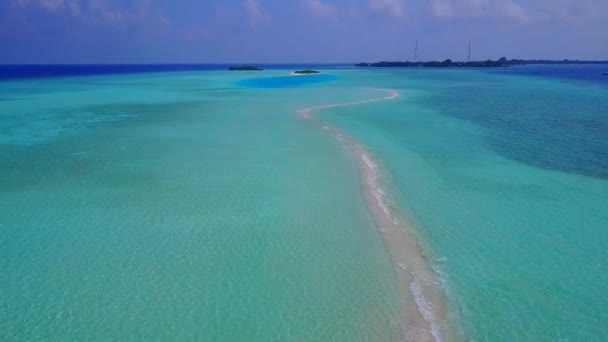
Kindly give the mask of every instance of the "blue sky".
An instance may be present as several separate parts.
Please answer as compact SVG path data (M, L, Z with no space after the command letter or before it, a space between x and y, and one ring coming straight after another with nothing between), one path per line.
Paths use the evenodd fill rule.
M347 62L412 59L415 41L419 39L419 59L466 59L468 40L472 41L473 59L507 58L608 59L608 0L287 0L0 0L0 63L128 63L183 62Z

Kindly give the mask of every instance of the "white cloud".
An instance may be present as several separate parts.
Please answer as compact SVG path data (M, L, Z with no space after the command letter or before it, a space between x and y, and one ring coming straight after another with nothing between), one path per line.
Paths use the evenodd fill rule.
M80 3L77 1L79 0L71 0L66 3L67 8L69 13L73 16L78 17L81 15L81 10Z
M533 13L536 20L555 20L565 22L570 24L583 22L593 17L605 17L606 13L608 13L608 1L602 0L579 0L575 1L569 0L553 0L551 3L533 6L530 6Z
M37 7L46 11L59 13L65 10L67 10L71 13L79 12L79 0L12 0L11 3L14 7L22 8L33 7Z
M12 6L21 8L29 6L31 4L31 0L12 0L11 3Z
M244 0L244 5L246 13L250 20L254 24L269 18L271 16L262 10L260 3L256 0Z
M403 0L370 0L369 3L370 8L373 12L389 16L398 17L403 17L405 13L404 8Z
M162 11L155 7L153 0L138 0L131 2L130 6L119 6L106 0L11 0L12 6L22 11L26 11L30 9L42 10L54 16L62 16L90 26L96 26L123 29L128 27L149 28L170 24L169 20Z
M105 0L91 0L89 4L88 9L90 13L91 21L96 22L103 23L113 25L124 25L123 22L126 17L124 12L116 8L112 7L107 4Z
M429 2L431 15L438 19L445 20L471 19L492 18L500 18L526 22L530 20L530 15L525 8L513 0L433 0Z
M310 14L317 16L324 17L335 18L337 11L336 7L324 1L320 0L303 0L303 3L307 9Z
M48 10L53 11L59 10L59 9L63 7L64 3L64 0L41 0L40 3L41 7Z
M507 17L514 19L519 21L526 22L530 20L530 16L527 12L525 8L524 8L520 5L512 1L507 1L507 3L505 6L505 13Z

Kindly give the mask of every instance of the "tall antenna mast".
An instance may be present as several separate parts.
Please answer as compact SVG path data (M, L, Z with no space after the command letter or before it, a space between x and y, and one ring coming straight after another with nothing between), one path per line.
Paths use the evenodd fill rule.
M418 59L418 40L416 40L414 55L414 61L416 62Z
M471 42L469 39L468 50L468 62L472 61L471 60Z

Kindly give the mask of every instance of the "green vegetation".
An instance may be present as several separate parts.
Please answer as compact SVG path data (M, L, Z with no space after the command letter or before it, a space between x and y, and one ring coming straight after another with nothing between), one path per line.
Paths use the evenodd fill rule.
M358 67L505 67L517 65L538 64L608 64L608 61L593 61L567 60L554 61L556 60L527 60L513 59L509 60L504 57L497 60L475 61L461 62L453 61L449 59L442 61L412 62L408 61L400 62L402 61L390 62L385 61L374 63L361 63L354 65Z
M317 74L321 73L319 71L307 69L308 70L304 70L294 71L295 74Z
M232 66L228 68L228 70L233 71L259 71L264 69L255 66L249 65L243 65L241 66Z

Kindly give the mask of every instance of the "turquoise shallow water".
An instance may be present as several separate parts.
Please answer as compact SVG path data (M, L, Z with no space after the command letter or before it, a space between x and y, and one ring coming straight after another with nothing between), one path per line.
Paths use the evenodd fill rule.
M419 239L429 254L432 265L442 280L454 332L464 340L497 341L544 341L571 340L602 341L606 336L608 278L606 270L608 233L608 183L604 177L607 146L605 125L608 113L608 89L595 84L543 78L504 75L473 71L403 70L353 76L353 81L362 84L379 79L376 84L401 90L403 96L395 101L376 104L372 107L340 108L326 111L326 118L371 147L386 172L387 186L392 189L393 204L415 219Z
M260 74L211 71L28 80L0 83L0 259L2 265L0 336L3 340L195 339L227 341L255 340L388 341L399 337L399 304L414 305L398 295L390 260L362 200L356 164L341 143L295 113L300 108L378 97L377 87L399 90L399 99L317 111L315 115L365 145L380 165L383 185L393 210L412 221L415 234L440 282L452 333L448 340L501 341L602 341L607 335L608 279L606 275L608 229L607 134L608 89L599 83L516 73L467 70L334 70L324 82L304 82L305 78L259 79ZM262 75L283 77L289 71L271 70Z
M0 209L1 224L0 257L3 273L0 328L1 340L129 340L136 339L241 341L356 340L389 340L398 335L398 305L390 263L363 205L356 168L342 148L317 128L303 123L294 112L318 90L269 91L238 88L233 85L243 75L209 72L115 76L0 83L1 92L14 100L2 104L3 128Z

